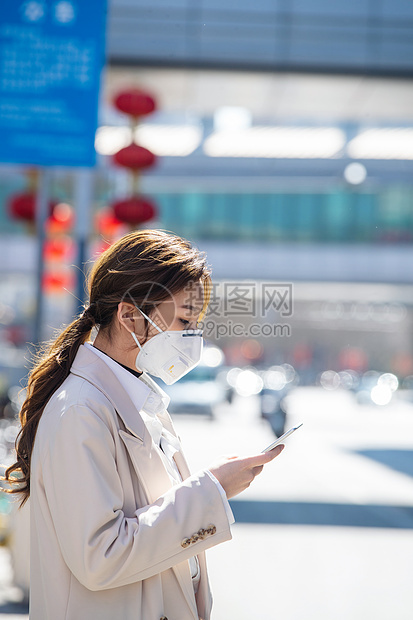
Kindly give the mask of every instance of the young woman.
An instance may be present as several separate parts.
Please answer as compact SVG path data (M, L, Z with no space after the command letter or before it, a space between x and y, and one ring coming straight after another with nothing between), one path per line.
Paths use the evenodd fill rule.
M109 248L96 262L89 277L89 307L52 342L30 374L26 399L21 410L21 431L16 443L18 460L6 471L6 478L19 484L12 490L22 494L23 504L30 496L31 528L31 567L30 620L196 620L209 618L212 604L205 560L205 550L231 538L230 526L234 519L227 500L245 489L262 469L281 449L246 458L226 457L209 468L191 475L181 450L180 442L167 411L168 397L149 374L173 383L198 363L202 347L202 332L196 328L206 309L211 280L204 256L183 239L156 230L131 232ZM92 344L89 340L94 327L98 332Z

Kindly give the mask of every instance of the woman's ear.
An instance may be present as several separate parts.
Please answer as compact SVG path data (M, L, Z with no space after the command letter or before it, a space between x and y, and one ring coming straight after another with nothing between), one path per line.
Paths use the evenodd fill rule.
M122 302L118 303L117 318L120 324L130 333L134 332L135 334L138 330L138 323L141 318L137 310L134 305L126 302Z

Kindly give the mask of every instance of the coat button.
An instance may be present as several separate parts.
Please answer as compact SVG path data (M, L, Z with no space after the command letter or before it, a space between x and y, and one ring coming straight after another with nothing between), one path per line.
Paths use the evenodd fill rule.
M187 548L191 543L191 540L188 538L186 538L182 540L181 545L183 548Z
M167 617L163 616L159 619L162 620L168 620Z
M206 533L210 535L214 535L216 533L216 529L215 525L211 524L206 529Z
M206 533L205 529L201 528L197 533L197 534L201 540L205 539L206 535Z

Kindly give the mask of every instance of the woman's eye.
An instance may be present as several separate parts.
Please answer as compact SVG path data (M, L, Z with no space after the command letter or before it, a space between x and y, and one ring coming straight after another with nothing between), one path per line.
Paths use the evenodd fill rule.
M187 326L191 323L187 320L180 318L179 321L180 321L182 325Z

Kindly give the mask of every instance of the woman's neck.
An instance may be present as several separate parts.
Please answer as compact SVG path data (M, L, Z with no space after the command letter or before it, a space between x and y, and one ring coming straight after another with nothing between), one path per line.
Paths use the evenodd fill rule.
M131 342L128 347L123 341L119 342L120 338L112 338L109 340L106 336L99 331L92 345L115 361L129 370L136 371L135 363L137 352L133 344L133 339L130 338Z

